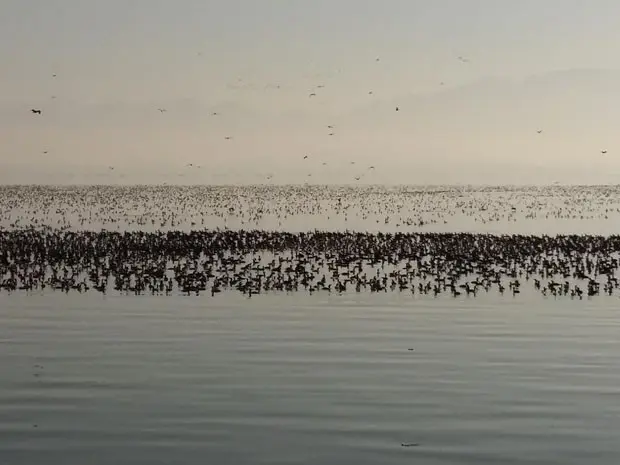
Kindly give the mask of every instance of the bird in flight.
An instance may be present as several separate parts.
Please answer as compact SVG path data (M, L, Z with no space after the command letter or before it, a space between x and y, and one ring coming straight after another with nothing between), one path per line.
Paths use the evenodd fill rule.
M42 113L43 112L39 109L31 109L31 111L33 114L37 114L41 115Z
M538 132L536 133L540 134L544 131L541 129L540 129L536 131Z
M469 59L465 58L462 56L458 56L458 60L464 63L469 63L470 61Z
M315 97L316 95L316 93L311 93L310 92L309 97Z
M161 113L168 111L164 108L158 108L158 111Z
M304 159L308 159L308 155L306 155L302 158Z
M397 108L394 110L398 112L399 111L399 107L395 107Z
M225 140L230 140L233 138L231 136L227 136L226 135Z
M607 154L607 150L601 150L601 154Z

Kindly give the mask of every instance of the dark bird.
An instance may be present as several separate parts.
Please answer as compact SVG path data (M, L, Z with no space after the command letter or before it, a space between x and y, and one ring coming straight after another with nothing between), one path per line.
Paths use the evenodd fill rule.
M394 110L398 112L399 111L399 107L395 107L397 108Z
M538 132L536 133L540 134L544 131L541 129L536 131Z
M470 60L461 56L458 56L458 60L464 63L469 63L470 61Z
M231 136L227 136L226 135L225 140L230 140L233 138Z
M420 445L417 443L401 443L401 446L404 447L416 447Z
M31 111L33 114L37 114L41 115L42 114L42 110L38 109L31 109Z
M162 113L167 111L166 109L162 108L158 108L158 111Z
M41 153L46 154L48 153L48 151L44 151Z
M601 154L607 154L607 150L601 150Z
M316 96L316 93L311 93L310 92L309 97L313 97Z
M309 158L308 157L308 155L306 155L302 158L305 159Z

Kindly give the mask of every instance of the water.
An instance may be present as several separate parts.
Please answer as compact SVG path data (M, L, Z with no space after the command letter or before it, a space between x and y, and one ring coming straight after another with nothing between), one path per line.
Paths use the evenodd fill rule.
M620 460L620 321L616 296L580 300L545 298L535 291L514 296L482 293L478 298L452 298L403 293L267 293L249 298L237 293L195 296L137 296L44 292L0 294L0 465L139 464L523 464L617 464ZM36 191L32 188L8 188L0 191L0 227L31 224L93 229L126 229L230 227L267 227L281 229L459 230L532 233L575 232L615 233L620 220L620 190L610 187L503 189L426 189L423 193L387 192L374 187L367 192L305 188L241 190L236 188L152 190L136 200L135 191L102 187ZM158 225L147 221L156 214Z
M616 305L604 299L588 301L507 299L500 303L470 299L455 303L429 298L410 299L394 294L369 296L267 295L248 299L228 293L217 299L174 297L19 296L0 295L0 438L0 464L207 464L377 464L423 463L428 464L534 463L539 464L616 464L620 456L620 359L620 323ZM402 447L401 443L418 443L413 447Z

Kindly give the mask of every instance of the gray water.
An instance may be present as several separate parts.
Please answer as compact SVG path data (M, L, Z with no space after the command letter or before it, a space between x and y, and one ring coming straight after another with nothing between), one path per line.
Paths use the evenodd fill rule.
M620 319L616 297L578 300L546 298L527 291L516 297L437 298L402 293L336 295L324 293L270 294L251 297L225 293L212 297L166 297L16 292L0 294L0 465L269 464L500 464L617 465L620 461ZM0 228L47 224L75 229L136 229L265 228L285 230L326 229L548 233L617 233L620 222L620 189L613 187L562 187L539 189L464 189L385 192L375 188L367 192L347 189L263 188L83 188L53 189L30 187L0 189Z
M377 295L262 295L248 299L231 293L213 297L155 297L76 295L0 295L0 465L187 464L566 464L620 464L620 319L615 301L606 299L575 301L536 297L447 300L393 294Z

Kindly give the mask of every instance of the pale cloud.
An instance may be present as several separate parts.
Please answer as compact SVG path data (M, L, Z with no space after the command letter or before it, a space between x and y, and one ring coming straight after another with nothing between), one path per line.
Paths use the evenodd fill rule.
M0 89L0 182L262 182L309 183L371 182L496 183L507 182L618 182L620 145L615 132L620 118L620 35L612 21L620 12L620 3L603 0L590 2L473 0L413 1L303 0L240 1L59 1L7 0L0 18L0 58L4 64ZM43 115L31 115L30 108L42 108ZM377 166L371 174L363 171L370 163ZM188 163L202 167L187 171Z

